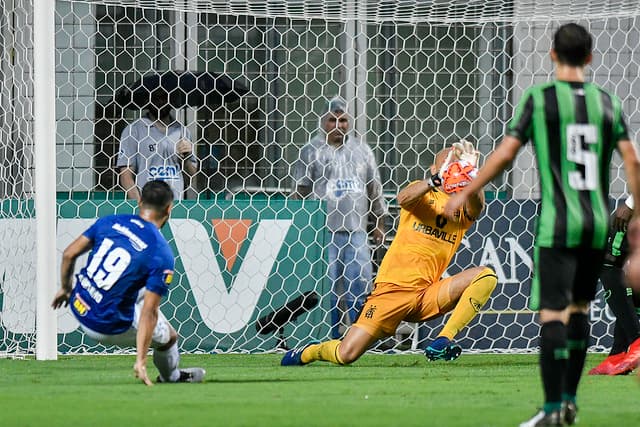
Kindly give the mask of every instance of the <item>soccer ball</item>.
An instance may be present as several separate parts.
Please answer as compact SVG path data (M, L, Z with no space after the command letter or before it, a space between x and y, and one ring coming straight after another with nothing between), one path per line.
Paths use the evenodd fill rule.
M468 162L463 160L459 160L451 163L442 174L442 188L447 193L453 193L461 191L477 176L477 168Z

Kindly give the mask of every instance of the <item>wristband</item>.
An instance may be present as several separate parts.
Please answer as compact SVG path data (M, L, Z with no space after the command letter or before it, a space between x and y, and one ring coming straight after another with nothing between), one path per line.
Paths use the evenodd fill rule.
M427 180L432 188L440 187L442 185L442 181L438 173L431 175L427 178Z
M630 209L633 210L634 210L634 202L633 195L630 195L625 201L626 206Z

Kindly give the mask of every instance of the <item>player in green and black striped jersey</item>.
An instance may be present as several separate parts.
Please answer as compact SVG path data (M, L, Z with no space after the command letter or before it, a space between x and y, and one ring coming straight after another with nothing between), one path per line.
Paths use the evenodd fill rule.
M608 230L608 215L607 196L609 185L609 166L613 151L619 141L628 139L619 99L594 84L577 81L556 81L534 86L525 92L514 117L508 126L507 133L522 143L532 140L538 164L542 194L541 210L536 233L537 247L556 248L570 248L577 247L601 249L605 246Z
M537 223L533 276L530 304L531 308L539 311L541 327L540 338L540 361L545 399L544 408L520 426L532 426L574 424L576 414L576 393L584 365L589 335L588 310L590 301L594 298L608 231L608 178L612 151L617 148L622 156L630 189L636 201L640 195L640 164L634 147L628 137L620 100L594 84L585 82L584 69L592 60L592 37L584 27L576 24L565 24L555 32L550 54L555 66L556 79L548 83L533 86L525 92L507 129L503 141L489 157L475 179L461 192L450 198L444 213L451 217L473 192L477 191L505 169L512 161L523 145L531 141L537 158L541 192L541 208Z

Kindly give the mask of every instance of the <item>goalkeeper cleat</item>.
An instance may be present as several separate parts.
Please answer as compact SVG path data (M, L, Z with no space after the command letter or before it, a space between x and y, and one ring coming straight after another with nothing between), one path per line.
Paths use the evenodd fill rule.
M567 401L563 402L561 412L563 421L567 425L574 425L577 421L577 405L573 402Z
M425 350L425 356L431 361L441 360L450 361L457 359L462 353L462 348L446 337L437 337Z
M303 347L298 348L287 351L283 357L281 361L281 366L301 366L305 364L301 361L301 357L304 350L309 346L313 344L317 344L320 342L315 340L310 342Z
M198 383L202 382L206 373L205 369L194 367L196 368L185 368L180 370L180 376L177 381L174 381L174 383ZM161 376L157 376L157 383L169 383L172 381L165 381Z
M612 355L611 355L604 359L600 364L593 368L587 373L590 375L617 375L626 374L630 372L630 370L626 372L622 373L615 374L614 372L618 371L615 366L619 365L625 358L627 353L624 352Z
M560 410L553 411L547 414L544 410L539 410L533 417L526 421L520 424L520 427L535 427L556 426L560 426L564 425L563 422L562 415Z

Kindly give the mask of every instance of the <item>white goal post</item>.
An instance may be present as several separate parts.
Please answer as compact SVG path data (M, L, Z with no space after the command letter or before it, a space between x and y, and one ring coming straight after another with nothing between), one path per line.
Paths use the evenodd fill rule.
M60 251L99 215L136 210L119 184L116 165L123 128L145 114L141 109L123 105L116 94L145 76L172 71L212 72L248 89L238 100L175 108L176 118L191 134L198 160L198 173L186 183L185 200L178 203L165 233L176 256L176 278L162 309L182 337L180 345L187 352L263 352L327 337L330 329L330 292L344 292L327 281L324 232L325 213L321 202L291 200L292 168L303 145L315 134L328 100L337 94L347 100L352 132L367 142L375 154L390 212L386 245L391 241L398 212L394 194L411 180L423 178L437 150L463 137L474 141L484 156L496 146L524 88L551 78L550 35L563 22L576 21L586 25L594 37L594 58L587 77L622 98L630 135L637 140L640 127L640 2L628 0L597 1L473 0L236 0L0 0L0 355L35 354L38 359L54 359L58 353L113 352L86 339L69 312L53 313L48 304L59 284ZM536 348L538 328L535 314L528 310L533 234L538 195L535 161L529 149L520 153L512 169L487 186L489 202L485 214L465 240L448 273L473 265L488 264L499 274L498 287L481 313L458 337L465 350L481 352L527 352ZM592 351L604 351L611 343L612 317L600 292L592 306ZM437 320L422 326L406 325L385 345L399 349L419 350L443 323ZM617 155L611 170L612 205L625 196L627 184ZM371 242L374 269L385 251ZM307 307L288 317L281 313L293 303Z

